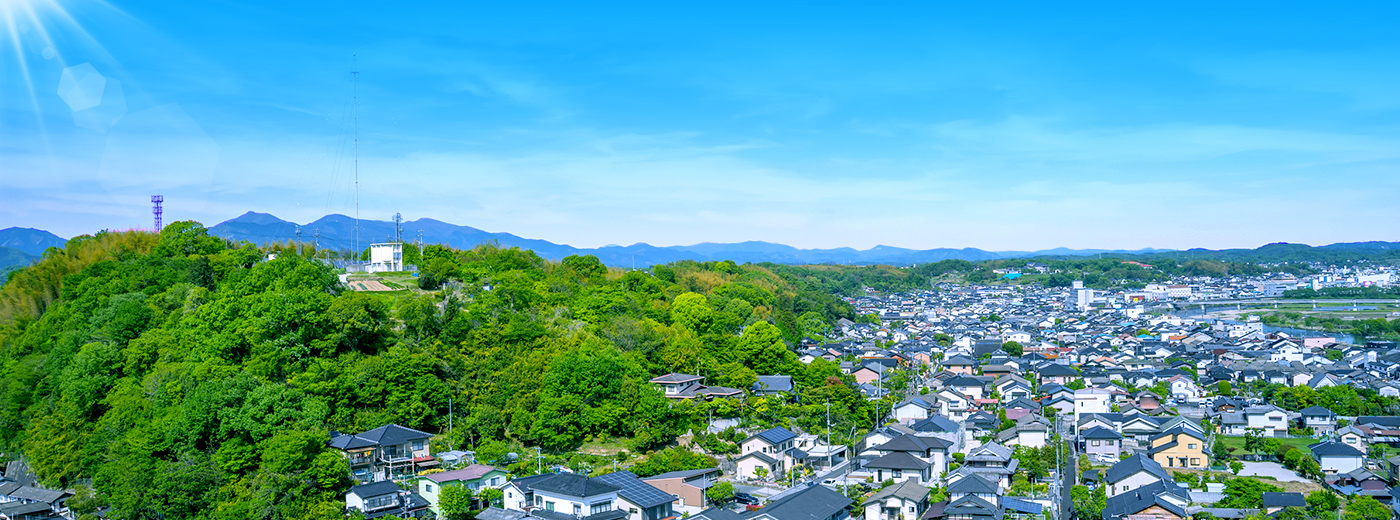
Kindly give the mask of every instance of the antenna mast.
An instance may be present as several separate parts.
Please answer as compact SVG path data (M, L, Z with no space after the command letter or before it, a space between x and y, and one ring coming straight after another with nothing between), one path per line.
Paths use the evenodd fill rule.
M151 201L153 204L154 225L156 233L160 233L163 227L162 218L163 212L162 207L163 199L163 195L155 195L151 197Z
M357 258L360 253L358 247L358 237L360 225L358 179L358 123L357 112L358 108L357 95L357 80L358 76L357 65L357 55L352 54L352 116L354 132L354 162L355 216L354 245L353 258Z

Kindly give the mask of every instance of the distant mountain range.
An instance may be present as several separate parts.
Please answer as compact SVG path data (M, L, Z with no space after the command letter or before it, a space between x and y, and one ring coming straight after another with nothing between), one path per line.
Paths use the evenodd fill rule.
M1254 249L1192 250L1147 249L1127 250L1058 248L1034 251L990 251L974 248L943 248L919 250L880 245L863 251L851 248L803 249L768 242L714 243L660 247L647 244L580 248L504 233L494 233L426 218L402 223L404 241L416 240L420 229L425 244L444 244L463 250L492 240L503 246L529 249L546 258L557 260L569 255L595 255L608 265L623 267L644 267L684 260L732 260L736 262L799 264L911 265L954 259L973 261L1017 258L1090 256L1100 254L1123 254L1156 257L1211 259L1253 262L1309 261L1400 256L1400 242L1376 241L1332 244L1316 247L1300 244L1274 243ZM249 212L209 228L212 235L259 244L295 240L298 224L264 213ZM62 247L67 241L47 231L16 227L0 230L0 274L12 267L27 265L49 247ZM355 219L334 213L300 226L302 241L318 241L322 248L347 250L353 247ZM395 225L387 221L361 220L359 246L391 240Z
M1072 249L1062 248L1039 251L1016 251L994 252L974 248L917 250L880 245L867 250L848 248L824 249L801 249L785 245L758 241L735 243L705 243L688 246L659 247L643 243L626 246L608 246L597 248L580 248L504 233L494 233L426 218L402 223L404 241L416 240L420 229L424 243L448 245L463 249L491 241L535 251L543 257L556 260L573 254L593 254L609 265L642 267L682 260L732 260L736 262L770 262L788 264L886 264L901 265L932 262L949 259L982 260L1039 256L1083 256L1104 253L1137 254L1166 252L1171 250L1146 249L1140 250ZM250 212L211 227L211 234L236 240L247 240L254 243L281 242L295 238L297 224L263 213ZM333 214L301 226L303 241L318 240L322 248L350 249L353 241L354 219L343 215ZM391 240L395 226L389 221L361 220L360 248L370 243Z
M10 227L0 231L0 247L13 248L35 257L42 256L43 252L50 247L64 247L67 241L47 231L29 228Z

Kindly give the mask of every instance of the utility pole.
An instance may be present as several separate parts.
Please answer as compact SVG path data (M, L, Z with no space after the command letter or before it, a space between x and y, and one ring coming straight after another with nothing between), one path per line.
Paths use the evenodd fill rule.
M297 254L300 257L303 253L302 249L301 230L299 224L295 229L296 240Z
M537 474L542 474L542 456L541 449L537 446Z
M449 434L451 434L453 430L453 401L451 396L449 396Z
M828 458L828 468L832 467L832 448L830 436L831 431L830 412L830 404L829 399L825 402L826 410L826 430Z

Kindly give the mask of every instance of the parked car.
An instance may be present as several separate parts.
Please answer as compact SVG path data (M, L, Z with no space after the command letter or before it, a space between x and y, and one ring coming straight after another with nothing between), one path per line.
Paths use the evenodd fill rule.
M734 494L734 498L737 502L748 505L756 505L760 503L758 499L752 495L747 493L740 492Z

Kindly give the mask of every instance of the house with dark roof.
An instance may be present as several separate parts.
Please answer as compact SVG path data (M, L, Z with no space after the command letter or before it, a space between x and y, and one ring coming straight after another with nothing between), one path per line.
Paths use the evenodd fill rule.
M930 489L911 480L906 480L900 483L885 488L872 495L861 504L864 511L864 520L919 520L928 508Z
M661 520L674 517L672 505L675 498L670 494L642 480L630 471L623 470L594 477L592 479L619 487L616 509L628 511L627 520Z
M0 477L0 517L12 520L45 520L62 518L59 514L66 511L66 500L73 496L73 492L35 487ZM17 471L16 476L23 478ZM32 481L25 479L26 484Z
M392 481L384 480L351 487L345 498L346 508L360 512L368 519L392 515L402 518L415 518L426 517L429 513L429 503L416 493L404 490Z
M1301 417L1301 426L1307 428L1311 428L1316 436L1324 436L1329 434L1336 429L1337 418L1336 414L1327 408L1319 406L1311 406L1300 411Z
M781 375L759 375L751 390L753 394L768 396L793 392L795 388L791 376Z
M1361 467L1366 454L1347 444L1333 441L1325 441L1309 445L1309 448L1325 474L1346 473Z
M1102 426L1095 426L1080 433L1081 449L1092 459L1108 461L1117 461L1122 447L1122 436L1113 430Z
M510 481L502 488L504 495L504 507L511 510L526 510L534 507L534 493L531 486L536 482L552 477L553 473L516 478Z
M908 452L894 451L867 462L862 466L868 471L874 472L876 481L892 480L899 482L911 480L921 484L933 481L932 465L928 462L917 457Z
M981 445L969 452L964 459L964 464L960 469L966 468L968 471L976 473L990 480L996 481L1001 488L1009 489L1011 475L1014 475L1019 466L1019 460L1012 457L1013 450L994 442L990 442Z
M669 373L649 380L652 384L662 391L667 398L676 399L705 399L739 397L743 395L743 390L716 386L708 386L703 383L703 376L685 374Z
M942 437L911 435L903 435L873 448L883 455L898 452L908 453L930 464L929 470L932 475L938 475L947 470L948 465L949 449L955 443Z
M1102 514L1102 520L1119 520L1129 518L1151 518L1155 520L1182 520L1190 517L1184 508L1189 504L1189 497L1173 483L1159 481L1108 497Z
M37 502L26 502L15 501L11 502L0 502L0 517L9 520L60 520L65 518L51 508L48 504Z
M569 518L593 520L620 520L630 517L629 512L618 507L620 487L597 479L578 474L562 473L532 482L529 486L533 494L534 504L527 510L535 514L546 514L546 517L556 516L561 520Z
M968 495L957 500L949 501L942 511L943 516L949 520L1001 520L1005 517L1003 509L996 505L976 496Z
M439 461L431 455L429 442L431 434L394 424L389 424L358 434L342 434L334 431L328 445L344 454L348 461L353 478L360 483L365 483L411 477L420 471L440 466Z
M710 508L688 518L694 520L844 520L849 517L848 509L853 501L844 495L821 485L812 485L774 501L759 509L742 513L736 513L720 508Z
M1272 514L1287 507L1293 507L1306 508L1307 504L1303 494L1296 492L1266 492L1262 494L1262 505L1265 510L1266 514Z
M1112 497L1142 487L1155 483L1165 481L1175 487L1175 482L1169 473L1157 462L1142 454L1136 454L1128 458L1121 460L1104 473L1103 484L1107 486L1106 491L1107 496Z
M994 480L990 480L972 471L960 471L949 476L946 490L950 501L956 501L966 496L974 496L986 501L994 506L998 506L1001 495L1000 485Z

